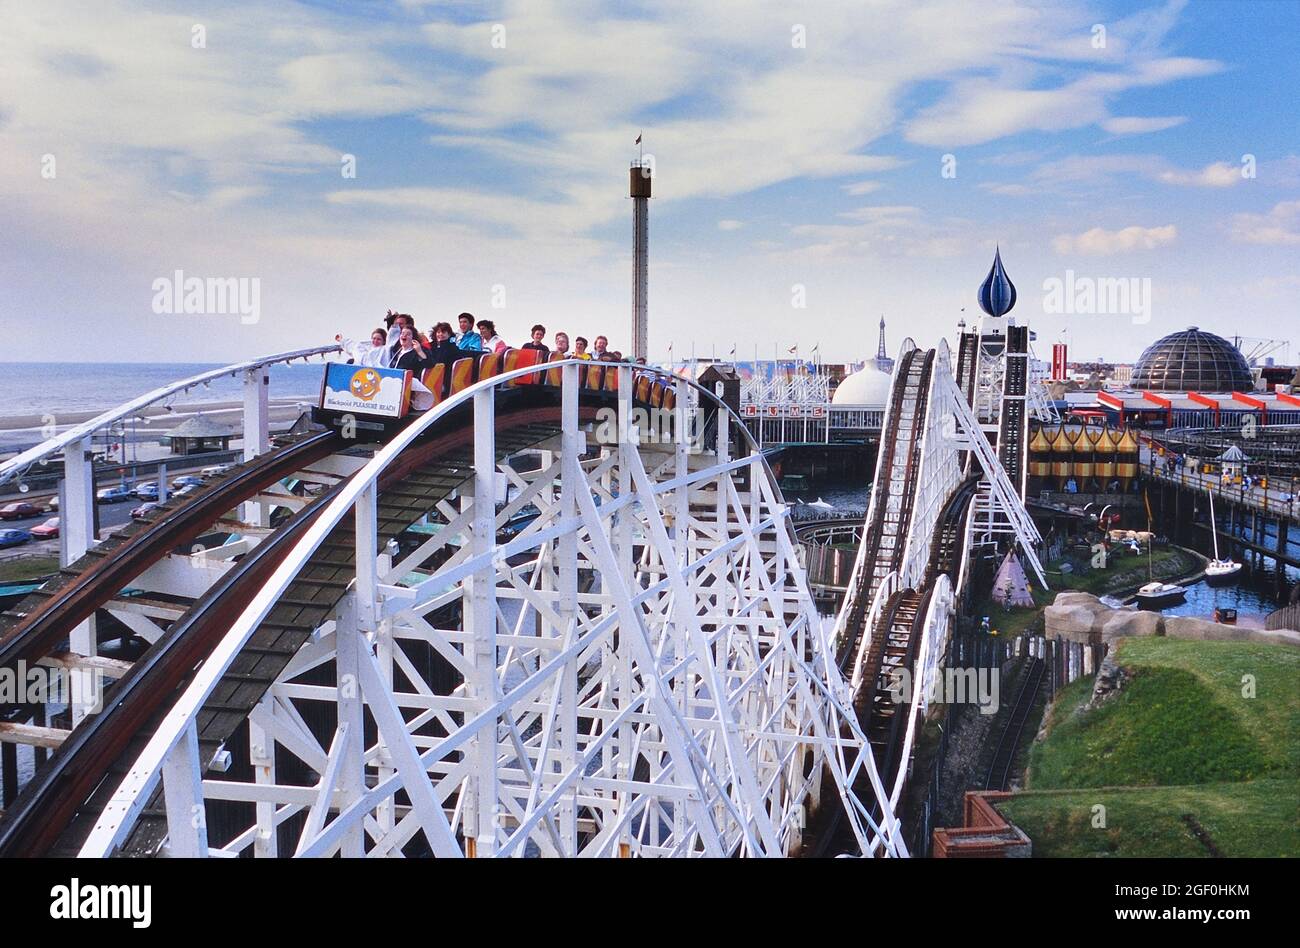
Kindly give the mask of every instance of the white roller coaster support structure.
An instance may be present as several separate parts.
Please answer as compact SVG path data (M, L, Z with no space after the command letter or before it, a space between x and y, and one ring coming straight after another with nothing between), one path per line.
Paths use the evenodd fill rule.
M745 429L712 394L678 378L673 444L659 443L630 424L633 367L619 366L619 425L579 427L578 361L562 362L560 434L531 450L527 466L496 452L495 399L508 383L538 370L506 372L461 391L401 431L340 489L203 663L123 779L80 852L103 857L121 846L160 780L165 788L169 853L284 855L277 830L292 816L306 814L292 851L297 856L398 856L415 844L439 856L782 856L797 850L812 808L843 805L852 837L862 854L908 855L888 789L883 787L798 561L786 507L761 452L731 457ZM356 517L356 579L333 619L319 628L271 688L251 720L253 783L201 774L192 736L196 714L269 611L335 526ZM472 402L475 477L456 505L443 503L437 535L397 564L377 548L375 506L380 476L431 424ZM209 841L194 808L216 799L257 804L248 826L219 847ZM688 395L717 403L717 442L689 452L685 437ZM410 658L402 643L424 643L458 674L459 686L439 692ZM315 739L300 712L307 704L336 706L338 726L328 743ZM299 758L316 776L308 786L276 782L276 750ZM498 530L528 504L538 515L512 539L498 541ZM852 788L864 778L882 807L879 822ZM335 662L335 686L302 676ZM840 800L818 800L827 774ZM513 493L500 509L496 487L504 479Z

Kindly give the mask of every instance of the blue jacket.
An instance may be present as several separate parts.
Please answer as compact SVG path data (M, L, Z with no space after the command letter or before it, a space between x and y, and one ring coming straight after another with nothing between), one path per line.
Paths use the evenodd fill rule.
M470 332L457 334L454 338L455 343L459 349L467 351L483 351L481 336L477 332L471 331Z

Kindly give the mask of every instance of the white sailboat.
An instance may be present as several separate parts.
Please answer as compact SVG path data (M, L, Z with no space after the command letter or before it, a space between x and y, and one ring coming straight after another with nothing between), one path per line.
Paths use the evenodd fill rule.
M1225 559L1220 558L1217 540L1217 524L1214 511L1213 490L1209 488L1211 523L1211 529L1213 541L1214 557L1207 566L1205 572L1205 578L1208 585L1215 586L1227 585L1235 582L1242 568L1242 564L1234 561L1229 558Z
M1159 610L1167 606L1178 604L1184 600L1186 592L1185 588L1179 585L1159 582L1154 580L1152 566L1152 540L1148 538L1148 583L1139 588L1134 597L1140 609ZM1152 524L1149 500L1144 495L1148 516L1148 534L1150 537Z

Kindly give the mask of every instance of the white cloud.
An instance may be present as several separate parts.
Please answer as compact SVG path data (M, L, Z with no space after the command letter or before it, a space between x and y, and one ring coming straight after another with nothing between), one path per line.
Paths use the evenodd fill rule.
M1243 213L1235 215L1231 224L1231 233L1234 240L1247 243L1267 245L1300 245L1300 200L1279 202L1266 214Z
M979 188L993 194L1001 196L1020 197L1035 193L1035 189L1023 184L1011 183L983 182L979 184Z
M1169 117L1115 117L1104 120L1100 123L1103 129L1115 135L1138 134L1160 131L1180 125L1187 121L1185 116L1171 116Z
M1166 119L1114 119L1108 114L1107 98L1130 89L1153 86L1178 80L1210 75L1223 69L1218 62L1187 58L1164 58L1134 63L1116 71L1094 72L1054 88L1028 87L1043 70L1029 67L1003 69L997 78L968 77L955 87L953 94L906 124L906 137L912 142L939 147L954 147L979 144L1029 130L1054 132L1096 124L1148 122Z
M1243 293L1250 299L1262 301L1282 301L1293 302L1300 298L1300 275L1286 275L1279 277L1266 277L1244 284L1242 288Z
M1166 183L1187 186L1224 188L1233 186L1244 180L1241 166L1225 162L1216 162L1194 171L1176 170L1167 170L1156 175L1156 180Z
M869 180L865 180L841 186L843 190L850 195L855 196L862 196L876 191L884 186L882 182Z
M970 223L957 217L930 222L919 207L908 205L870 205L839 213L838 217L850 223L820 224L801 224L790 228L790 235L798 241L798 245L772 253L773 258L790 261L807 261L850 258L879 260L892 257L951 258L966 253L979 239Z
M208 48L191 48L192 5L181 0L45 0L6 6L0 41L0 154L1 252L12 269L86 274L108 319L120 316L122 350L143 358L217 357L207 333L186 352L147 315L151 277L175 268L262 276L269 319L228 344L230 355L295 346L316 330L400 305L421 315L485 306L489 286L507 285L511 320L553 322L555 313L618 311L626 297L626 231L605 226L626 216L627 167L639 129L657 162L656 220L669 222L672 202L726 199L784 182L829 178L853 199L874 195L907 161L881 152L890 134L972 141L1099 122L1133 130L1164 119L1111 116L1112 99L1124 91L1213 72L1217 64L1174 57L1163 46L1179 12L1176 3L1113 25L1106 51L1088 47L1089 17L1063 4L1011 0L988 8L961 0L813 5L797 14L808 30L807 49L790 47L790 10L734 0L665 0L612 10L593 1L501 0L489 6L408 1L352 16L348 5L252 0L203 13ZM909 198L801 223L772 255L951 257L981 240L987 228L904 203ZM15 310L48 301L87 355L101 351L88 308L58 279L8 294ZM706 276L733 294L750 259L717 253ZM1055 146L1044 137L1011 143L1005 165L1040 159ZM992 195L1044 194L1050 182L1036 174L1022 182L980 185ZM656 251L657 299L674 298L668 249ZM1143 180L1182 170L1150 156L1136 172ZM4 319L0 344L20 344L22 320ZM57 154L58 180L39 178L39 155ZM757 220L749 207L723 207L723 222ZM357 155L357 179L340 177L341 154ZM912 115L918 89L934 102L922 116ZM506 25L506 47L491 45L494 23ZM900 266L900 286L920 282ZM688 240L675 244L684 258L695 250Z
M743 222L735 219L723 219L718 221L717 225L719 230L726 231L733 231L738 230L745 226Z
M1083 183L1093 185L1120 177L1139 178L1164 184L1178 186L1227 188L1242 181L1241 166L1230 162L1215 162L1198 169L1178 167L1161 156L1149 154L1121 154L1117 155L1074 155L1043 164L1036 169L1032 176L1036 181L1046 184Z
M1052 240L1053 250L1062 255L1108 255L1136 250L1153 249L1173 243L1177 237L1177 229L1174 224L1157 227L1130 226L1116 231L1108 231L1102 228L1094 228L1077 235L1062 234Z

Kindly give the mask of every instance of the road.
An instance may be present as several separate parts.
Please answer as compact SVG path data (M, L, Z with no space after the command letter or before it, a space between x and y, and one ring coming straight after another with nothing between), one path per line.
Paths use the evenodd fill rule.
M98 503L99 533L101 539L109 532L131 520L131 510L145 502L133 496L125 501L116 503ZM17 554L26 554L46 552L57 556L59 551L59 539L45 540L35 538L30 542L17 546L0 549L0 562ZM30 529L43 523L50 518L58 515L57 511L46 511L37 515L9 520L0 520L0 529ZM47 498L33 498L31 502L41 505L47 502Z

